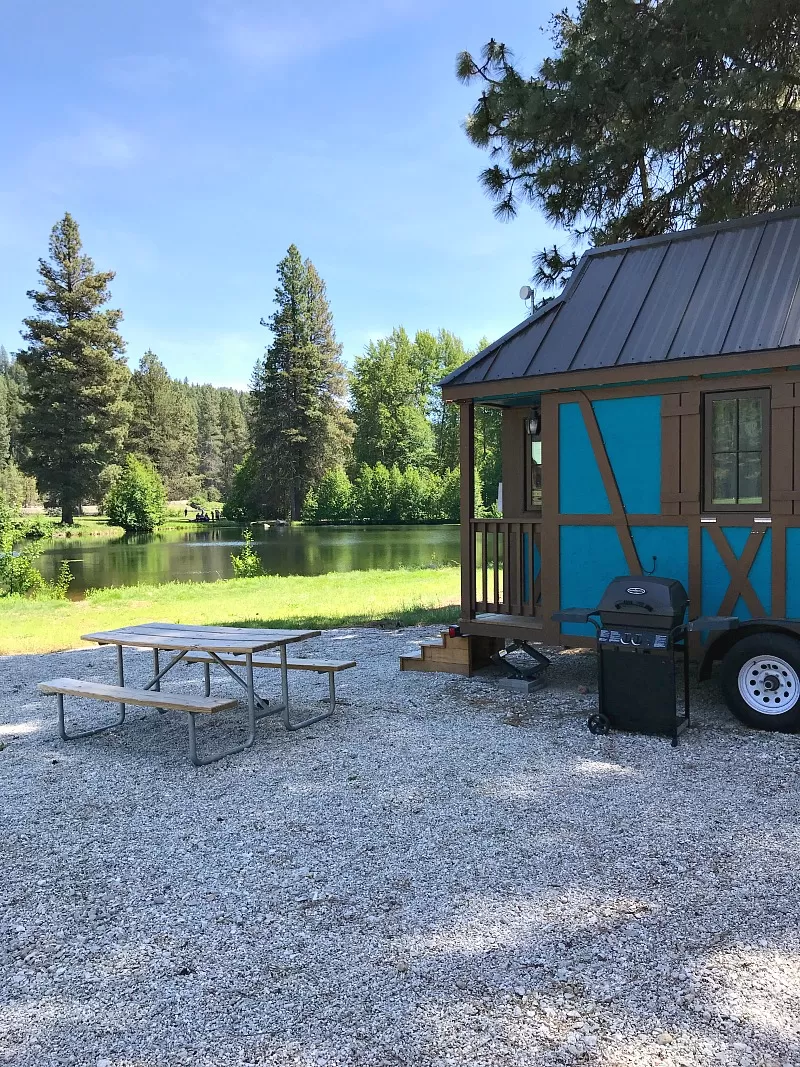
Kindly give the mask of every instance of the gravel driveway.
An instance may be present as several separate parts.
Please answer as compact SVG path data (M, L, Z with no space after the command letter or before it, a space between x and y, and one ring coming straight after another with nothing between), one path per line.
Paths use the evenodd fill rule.
M38 696L35 682L58 674L114 681L113 648L0 659L0 970L0 1061L23 1065L77 1064L104 1067L168 1065L392 1065L709 1064L800 1065L800 764L800 738L746 731L719 706L713 683L694 691L696 726L674 751L666 740L624 735L595 738L585 728L594 677L593 656L572 652L555 654L548 689L522 699L486 683L443 674L398 673L398 656L429 631L330 631L303 651L360 662L340 678L341 706L333 719L294 735L267 719L252 751L197 771L186 762L184 717L135 708L125 729L68 745L57 740L54 700ZM325 698L325 679L293 674L297 703ZM143 681L150 657L130 652L128 682ZM199 692L202 669L186 667L175 681ZM223 741L231 720L200 723ZM264 690L275 692L275 672L263 672Z

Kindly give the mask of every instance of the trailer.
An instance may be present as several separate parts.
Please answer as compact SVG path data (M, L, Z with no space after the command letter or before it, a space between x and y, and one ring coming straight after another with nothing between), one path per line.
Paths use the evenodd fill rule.
M657 575L679 580L688 591L692 616L734 616L739 625L720 634L693 633L691 650L705 678L718 662L723 695L733 714L751 726L782 731L800 727L800 212L795 209L589 250L562 292L442 381L443 398L460 407L461 520L461 634L482 639L586 647L595 643L592 625L553 621L553 615L574 605L596 603L614 577ZM502 409L502 517L475 517L475 406L488 405Z

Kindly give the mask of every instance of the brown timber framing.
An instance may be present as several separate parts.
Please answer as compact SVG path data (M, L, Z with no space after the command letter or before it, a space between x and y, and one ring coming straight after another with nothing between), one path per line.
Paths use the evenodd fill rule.
M474 515L475 499L475 477L474 404L470 400L460 402L459 432L460 478L460 524L461 560L461 599L462 617L466 620L472 619L474 612L474 604L473 591L476 579L476 567L474 543L471 521Z
M690 600L692 613L734 611L740 595L754 617L768 615L750 580L750 572L767 531L771 529L771 618L786 616L786 529L800 527L800 370L800 349L678 361L651 366L634 366L478 384L462 388L472 398L503 396L514 405L503 412L503 470L505 514L511 518L541 522L539 590L542 598L536 621L542 628L536 640L577 648L595 644L591 638L559 634L559 627L548 620L560 605L560 530L562 526L600 526L620 528L614 490L603 479L613 514L560 514L558 506L558 423L561 403L580 403L602 475L603 464L587 413L593 400L652 395L662 396L662 514L620 514L628 537L631 527L686 527L688 539ZM756 388L771 389L770 510L754 507L751 512L702 511L702 394ZM543 466L543 512L526 514L522 472L525 442L524 419L531 401L527 394L541 395ZM703 528L708 534L728 572L728 587L720 604L702 604ZM753 532L738 558L724 536L723 527L748 527ZM523 636L523 618L510 616L507 622L484 626L486 632ZM466 575L475 575L475 544L468 548L462 527L462 557L468 560ZM657 380L662 374L691 371L692 377L669 381ZM465 612L473 594L474 582L462 604ZM444 389L445 399L454 400L455 390ZM582 402L580 388L588 390Z

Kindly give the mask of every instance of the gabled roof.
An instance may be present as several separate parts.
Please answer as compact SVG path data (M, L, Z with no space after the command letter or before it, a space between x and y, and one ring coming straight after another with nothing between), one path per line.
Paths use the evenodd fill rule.
M450 387L621 366L676 361L689 358L787 348L800 345L800 208L589 250L584 254L562 293L444 379L440 385Z

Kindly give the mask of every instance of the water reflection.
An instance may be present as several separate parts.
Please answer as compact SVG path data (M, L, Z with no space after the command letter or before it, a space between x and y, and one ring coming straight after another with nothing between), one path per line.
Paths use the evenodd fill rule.
M132 535L112 541L90 538L54 542L42 554L38 563L46 578L54 577L62 561L67 560L75 577L71 595L93 588L147 583L158 584L174 580L206 582L234 576L229 554L242 544L241 531L230 526L207 527L186 531L167 531L151 535ZM457 525L438 526L330 527L253 527L254 543L266 573L280 575L309 575L341 571L423 566L459 560L459 529Z

